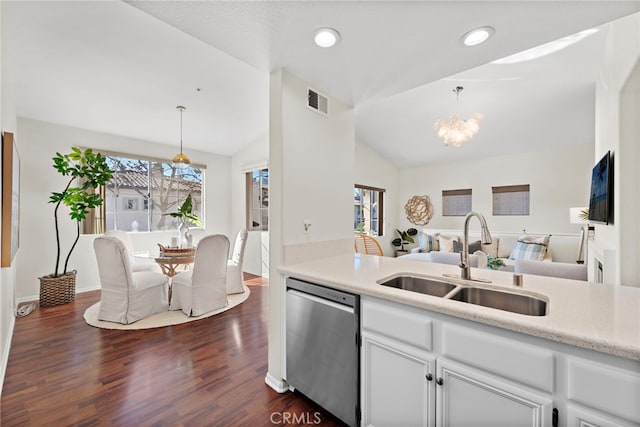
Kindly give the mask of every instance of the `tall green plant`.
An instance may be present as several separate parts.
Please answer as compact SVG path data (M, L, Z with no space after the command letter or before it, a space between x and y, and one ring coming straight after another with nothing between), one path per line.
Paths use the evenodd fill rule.
M62 175L70 178L62 192L52 192L49 203L55 204L54 213L57 249L56 262L53 277L58 277L61 254L60 241L60 234L58 222L58 211L61 203L70 208L70 218L76 222L76 237L65 259L63 274L67 272L68 263L71 255L76 246L80 236L80 222L85 219L90 210L103 204L103 198L93 190L107 183L112 177L112 172L107 165L106 158L99 153L95 153L90 149L82 150L73 146L70 153L64 155L58 152L53 158L53 167Z

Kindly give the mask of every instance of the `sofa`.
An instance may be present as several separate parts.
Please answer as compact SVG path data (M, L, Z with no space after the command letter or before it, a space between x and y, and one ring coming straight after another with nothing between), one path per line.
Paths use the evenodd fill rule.
M542 276L555 277L567 279L587 281L588 272L585 264L570 263L552 262L551 263L538 261L518 259L520 260L515 260L514 273L529 274Z
M459 265L461 261L460 253L450 252L430 251L432 252L416 252L407 254L402 256L403 259L411 259L430 262L455 265ZM480 251L477 252L469 255L469 262L471 267L478 268L487 268L487 255Z
M574 235L552 235L540 233L529 234L524 231L520 233L492 233L493 242L488 245L482 244L478 234L469 233L469 246L470 258L474 254L483 253L488 258L500 258L505 265L496 269L511 272L516 272L516 261L520 259L545 263L537 267L539 271L544 271L544 264L551 268L551 264L558 261L568 264L574 265L580 236ZM416 247L410 249L410 255L415 254L443 253L452 254L444 257L431 255L420 258L434 262L444 262L456 258L458 263L463 238L461 230L446 230L424 229L419 231L416 241ZM559 274L562 268L548 270Z

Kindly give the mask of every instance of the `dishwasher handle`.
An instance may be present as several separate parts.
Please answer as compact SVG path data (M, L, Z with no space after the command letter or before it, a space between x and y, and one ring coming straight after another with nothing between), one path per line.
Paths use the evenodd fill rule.
M305 299L327 306L341 310L354 315L354 308L346 305L341 304L328 300L309 294L292 289L287 289L287 295L297 296L297 297Z

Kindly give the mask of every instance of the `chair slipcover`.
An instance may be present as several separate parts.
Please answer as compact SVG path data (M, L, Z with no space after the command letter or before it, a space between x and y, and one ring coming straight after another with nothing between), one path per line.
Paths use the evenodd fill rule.
M245 248L248 234L246 229L242 229L237 234L232 254L227 263L227 281L226 279L227 294L232 294L244 292L243 285L243 261Z
M130 257L125 245L120 239L114 236L102 236L95 239L94 246L101 285L101 298L98 319L125 324L129 324L151 315L168 309L167 296L168 277L160 273L145 271L133 272L131 268Z
M217 234L204 237L199 241L196 251L193 270L179 273L172 278L172 297L169 310L182 310L187 316L199 316L205 313L224 307L228 304L226 288L226 270L230 243L226 236Z
M131 267L133 272L146 271L161 273L162 271L159 265L152 259L144 259L133 256L133 245L130 237L127 232L119 230L109 230L103 235L116 237L122 241L129 254Z

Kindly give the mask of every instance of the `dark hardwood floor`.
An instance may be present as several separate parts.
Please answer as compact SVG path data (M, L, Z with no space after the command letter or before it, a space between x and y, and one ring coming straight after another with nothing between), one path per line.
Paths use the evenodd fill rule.
M340 422L305 398L289 392L278 394L264 383L267 367L268 285L262 278L247 276L245 282L252 292L247 301L219 315L185 324L147 330L127 331L98 329L87 325L82 318L85 309L100 299L99 291L79 293L74 302L60 306L38 308L31 314L16 321L0 405L0 426L222 426L311 425L340 426Z

